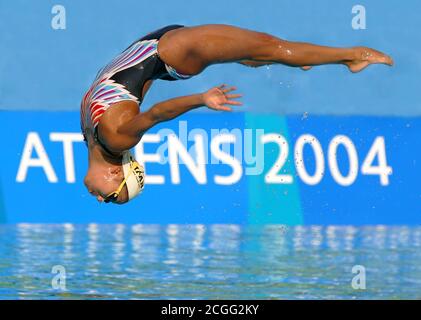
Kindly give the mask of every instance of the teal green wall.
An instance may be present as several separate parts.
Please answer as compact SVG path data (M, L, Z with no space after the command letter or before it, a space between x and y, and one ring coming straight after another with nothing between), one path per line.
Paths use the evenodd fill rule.
M297 183L289 184L266 184L264 180L264 174L258 175L248 176L249 212L249 223L254 224L280 224L295 225L302 224L303 220L300 203L299 187ZM266 133L271 133L275 132L283 135L285 139L289 140L288 130L286 121L284 117L277 115L253 115L247 114L245 121L246 128L253 129L257 129L264 128ZM280 150L277 144L271 143L265 148L264 159L264 172L267 173L277 159ZM283 168L281 173L288 173L295 177L295 168L292 155L294 154L290 151L288 159Z

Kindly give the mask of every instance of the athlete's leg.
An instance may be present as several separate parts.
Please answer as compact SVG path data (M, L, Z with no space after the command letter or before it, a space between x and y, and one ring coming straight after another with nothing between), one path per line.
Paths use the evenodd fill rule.
M326 64L333 64L338 63L347 65L351 71L356 72L360 71L372 63L380 63L392 65L392 59L381 52L366 47L344 48L336 48L297 42L289 42L268 34L239 28L227 25L205 25L194 27L188 27L171 31L166 34L161 38L158 49L161 57L164 61L182 73L191 74L197 74L211 64L243 61L247 65L251 65L250 61L258 62L257 66L263 64L277 63L299 67L305 67Z
M248 60L240 60L242 61L238 61L238 63L243 65L255 68L262 66L273 64L274 64L274 62L266 61Z
M245 60L241 60L243 61L238 61L238 63L246 66L256 68L262 66L270 65L275 63L276 62L263 61ZM306 71L312 68L311 66L301 66L301 70L302 69Z

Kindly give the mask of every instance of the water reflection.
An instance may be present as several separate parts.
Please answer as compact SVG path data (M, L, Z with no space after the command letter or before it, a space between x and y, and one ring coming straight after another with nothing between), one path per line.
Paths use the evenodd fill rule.
M73 225L68 223L63 225L63 260L67 262L69 262L73 259L74 255L73 250L74 230L75 229Z
M114 232L112 246L112 267L115 272L121 272L124 261L126 243L124 238L125 226L121 224L117 224L114 228Z
M99 262L96 257L97 255L98 248L99 232L99 226L96 224L89 224L86 229L88 234L88 240L86 252L87 261L87 267L86 269L88 273L96 274L99 270L98 268Z
M0 297L5 298L155 298L223 298L227 299L244 298L289 298L421 298L421 227L402 227L304 226L288 227L279 225L255 226L223 225L100 225L96 224L82 225L65 224L61 225L21 224L0 226ZM353 276L351 269L356 264L365 266L369 280L367 290L358 292L353 290L350 284ZM63 265L67 272L67 290L64 294L51 288L51 270L54 265Z

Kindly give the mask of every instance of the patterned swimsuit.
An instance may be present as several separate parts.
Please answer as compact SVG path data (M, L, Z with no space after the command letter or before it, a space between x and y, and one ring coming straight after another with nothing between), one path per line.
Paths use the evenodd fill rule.
M176 80L183 80L191 77L179 73L173 68L165 64L160 58L157 51L159 39L167 32L171 30L183 27L179 25L171 25L151 33L135 42L98 72L97 76L90 88L84 95L81 105L81 128L86 140L85 131L92 131L95 139L104 147L98 138L97 127L101 117L110 106L121 101L134 101L141 104L143 87L148 80L162 79L171 81Z

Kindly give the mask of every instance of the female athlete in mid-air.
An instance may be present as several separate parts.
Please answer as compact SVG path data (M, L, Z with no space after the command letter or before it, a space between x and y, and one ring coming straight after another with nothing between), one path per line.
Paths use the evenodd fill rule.
M135 42L113 60L99 72L93 84L84 96L81 107L81 126L88 147L89 159L89 167L84 182L89 192L101 202L126 203L142 191L144 184L144 168L131 156L130 149L137 145L145 132L152 127L161 122L170 120L190 110L203 106L216 110L231 111L230 105L241 105L236 99L242 95L232 93L236 88L224 85L212 88L208 92L181 97L158 103L145 112L140 112L139 106L154 80L176 80L187 79L202 72L205 68L213 64L235 62L248 66L255 67L278 63L307 70L314 66L326 64L341 64L346 66L353 72L359 72L371 64L381 64L392 65L393 61L390 57L378 51L366 47L336 48L286 41L265 33L247 30L227 25L207 25L191 27L172 25L153 32Z

